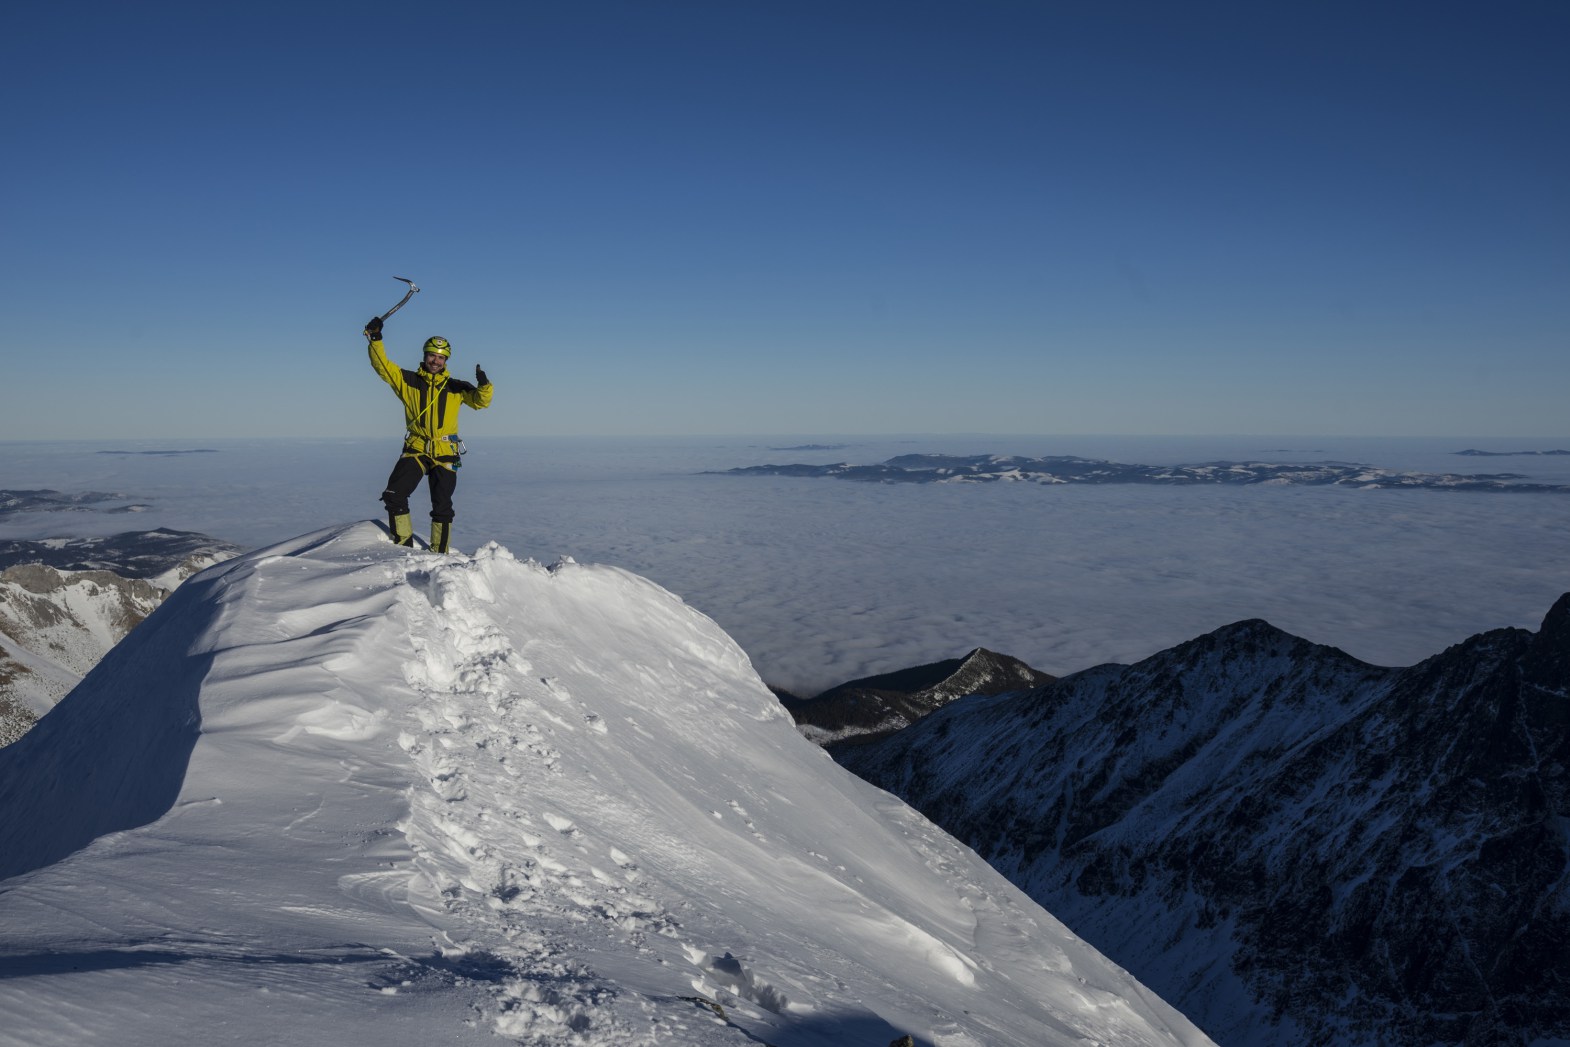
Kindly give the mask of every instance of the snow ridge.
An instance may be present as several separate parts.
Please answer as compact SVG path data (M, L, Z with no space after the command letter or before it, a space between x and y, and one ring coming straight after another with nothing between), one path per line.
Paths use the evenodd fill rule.
M909 807L843 771L798 733L738 648L714 623L656 585L609 566L523 562L499 546L443 557L391 547L378 525L362 523L305 536L213 568L188 582L24 739L0 753L0 849L31 870L0 884L8 931L0 959L0 1045L168 1044L173 1009L194 1043L224 1042L215 1029L244 1029L243 1042L494 1042L601 1047L647 1044L880 1047L906 1032L926 1047L1209 1044L1203 1034ZM61 857L61 826L77 825L80 851ZM89 787L96 766L110 767L116 790ZM151 785L150 764L176 782Z
M592 1035L628 1044L656 1042L641 1034L648 1017L628 1015L620 992L570 955L586 928L640 945L651 932L672 934L675 923L656 902L637 893L638 867L621 849L585 834L572 819L544 805L523 805L514 787L526 762L561 785L563 752L552 744L582 731L609 734L605 721L552 677L539 676L485 609L494 599L488 567L513 561L510 554L492 543L469 561L415 573L404 593L415 657L404 666L404 677L422 699L415 709L421 731L400 733L398 743L422 773L427 787L412 790L410 817L399 826L413 845L429 900L461 925L487 928L486 940L450 939L445 955L477 957L496 971L495 1032L523 1043L551 1043L564 1034ZM589 860L587 878L556 854L565 849ZM697 963L705 954L689 947L687 955ZM704 1021L706 1015L694 1009L688 1021ZM540 921L542 908L554 918Z

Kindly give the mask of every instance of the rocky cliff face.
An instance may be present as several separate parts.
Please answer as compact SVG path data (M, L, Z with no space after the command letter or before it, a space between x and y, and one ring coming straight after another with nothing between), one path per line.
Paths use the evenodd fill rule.
M955 699L972 694L994 694L1032 687L1054 679L1009 656L978 648L963 657L847 682L808 700L775 691L805 736L821 744L881 737L907 726Z
M881 742L834 751L840 762L912 803L990 860L1052 911L1230 1047L1313 1043L1345 1045L1514 1044L1570 1035L1570 653L1569 594L1550 611L1539 633L1506 629L1479 635L1409 669L1377 668L1254 621L1232 625L1131 666L1102 666L1024 693L958 701Z

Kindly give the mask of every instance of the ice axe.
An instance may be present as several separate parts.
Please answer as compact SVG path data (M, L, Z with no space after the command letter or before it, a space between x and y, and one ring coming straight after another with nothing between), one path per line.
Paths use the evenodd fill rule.
M396 312L407 303L414 294L419 292L420 288L414 284L412 280L400 277L392 277L409 285L409 289L402 299L385 313L380 316L380 320L384 321Z

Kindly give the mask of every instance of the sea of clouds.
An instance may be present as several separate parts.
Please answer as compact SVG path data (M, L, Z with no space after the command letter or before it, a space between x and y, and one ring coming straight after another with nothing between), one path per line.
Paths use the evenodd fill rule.
M850 678L992 648L1059 675L1109 661L1130 662L1231 622L1252 617L1379 664L1411 664L1477 632L1507 626L1535 628L1555 598L1570 589L1569 495L1273 486L1099 486L862 484L842 480L712 475L704 471L770 463L873 463L904 453L1074 455L1154 465L1218 461L1340 461L1428 473L1522 473L1539 482L1570 484L1570 456L1462 457L1458 450L1541 451L1570 446L1570 440L940 436L599 439L486 438L478 423L458 486L454 545L466 551L493 539L520 557L611 563L652 578L713 618L743 645L766 681L807 695ZM385 516L377 497L400 446L396 433L384 439L1 444L0 488L113 491L148 508L133 514L78 512L17 514L0 520L0 539L100 534L158 526L200 531L250 549L340 522ZM423 489L414 499L417 534L427 510Z

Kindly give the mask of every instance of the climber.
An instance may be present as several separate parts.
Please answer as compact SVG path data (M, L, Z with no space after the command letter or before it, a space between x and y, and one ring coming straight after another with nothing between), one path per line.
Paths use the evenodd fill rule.
M452 498L464 448L457 430L460 404L479 410L490 405L494 390L483 369L476 365L474 384L452 377L446 370L451 348L445 337L431 337L424 343L422 362L417 370L401 369L388 361L382 339L382 317L375 317L365 325L364 333L369 342L369 357L373 368L404 404L407 431L402 451L380 496L388 511L390 532L396 544L410 546L413 540L408 499L423 478L427 478L431 504L431 550L442 554L449 550L451 523L454 517Z

